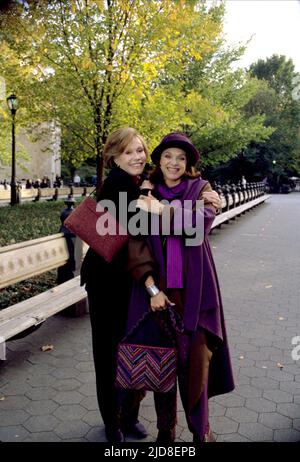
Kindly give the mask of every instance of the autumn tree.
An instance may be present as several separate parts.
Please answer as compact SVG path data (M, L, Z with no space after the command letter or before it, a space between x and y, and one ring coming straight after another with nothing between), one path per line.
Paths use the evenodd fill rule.
M273 55L272 57L257 62L250 66L250 75L255 77L265 84L261 92L253 97L246 108L247 115L255 113L264 113L266 117L265 124L274 127L274 131L267 142L263 144L257 142L253 142L244 153L249 162L264 169L264 174L275 177L277 183L284 180L287 177L300 174L300 104L298 91L299 89L299 74L295 72L295 67L291 59L288 59L284 56Z
M267 140L273 129L264 125L265 116L261 114L246 114L243 109L249 101L260 89L260 81L252 78L243 70L234 71L230 65L244 53L244 47L238 47L234 49L228 49L222 35L222 24L224 12L223 6L210 10L210 17L218 31L207 47L203 46L201 55L197 54L184 53L181 48L179 55L173 54L154 78L148 91L142 91L141 85L137 89L132 81L132 92L121 99L116 107L118 114L117 120L133 120L135 125L139 127L143 133L148 134L151 146L158 142L162 133L168 132L170 128L185 131L193 140L202 154L201 168L214 166L233 157L253 140L260 141ZM202 3L203 13L206 6Z
M240 71L231 72L230 65L240 51L224 51L222 33L224 4L208 6L206 1L180 0L62 0L32 0L25 9L21 4L0 16L0 72L6 79L8 88L17 92L22 110L18 114L21 126L34 126L42 121L54 120L61 125L63 156L72 166L79 166L88 158L96 158L98 162L98 179L102 177L102 149L109 132L116 127L127 125L135 126L147 137L151 148L160 141L162 135L171 130L186 130L203 153L204 164L211 165L232 157L237 150L255 140L259 141L267 138L270 132L263 124L263 116L247 116L240 110L258 89L257 84Z
M265 114L246 114L244 108L249 102L260 90L260 82L250 77L241 69L233 70L231 64L243 50L227 50L222 45L213 56L201 62L193 62L189 65L185 80L185 89L187 101L187 111L190 122L187 126L187 130L203 154L202 166L207 167L214 166L227 161L235 156L241 150L254 140L261 141L267 140L272 132L272 128L264 126Z
M44 0L31 3L29 8L20 12L21 6L1 17L1 65L9 85L17 90L27 117L31 122L52 118L57 119L62 127L63 136L67 131L73 147L78 139L85 149L77 153L76 162L82 162L86 157L97 156L100 173L102 169L101 162L102 148L113 121L113 114L117 114L116 105L129 96L132 90L146 95L154 78L159 74L171 57L179 60L182 53L201 58L202 50L206 50L218 32L218 28L209 12L203 9L199 12L194 1L183 1L155 0L150 2L125 0L114 0L98 1L86 0L68 1L54 0L50 2Z

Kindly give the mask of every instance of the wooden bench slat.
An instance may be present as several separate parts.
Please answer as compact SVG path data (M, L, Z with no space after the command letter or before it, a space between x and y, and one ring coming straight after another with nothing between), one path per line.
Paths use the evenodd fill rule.
M46 291L25 300L8 307L0 310L0 329L2 324L6 321L19 315L23 315L29 312L31 313L35 310L43 309L44 306L49 304L49 296L51 296L51 305L53 300L57 301L66 294L66 297L72 297L73 295L72 291L73 291L79 288L83 290L79 292L85 293L84 288L79 286L79 275L77 277ZM76 293L75 298L78 297Z
M39 324L51 316L76 303L86 298L86 292L84 287L80 286L80 276L76 277L56 287L17 304L0 311L0 359L5 359L5 341L31 327Z

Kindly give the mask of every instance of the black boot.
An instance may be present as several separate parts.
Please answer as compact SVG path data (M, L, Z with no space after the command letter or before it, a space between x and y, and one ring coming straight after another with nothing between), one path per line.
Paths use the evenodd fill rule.
M174 442L175 440L175 429L171 429L169 430L159 430L157 437L156 442L162 444L169 444Z
M213 434L213 433L210 428L209 428L205 434L202 440L200 439L199 435L195 434L193 434L193 443L197 444L207 442L216 442L216 440Z
M147 431L143 424L141 423L137 420L136 422L132 423L123 423L121 427L122 431L125 436L129 436L133 437L137 439L142 439L147 437L148 435Z
M106 436L108 442L113 443L117 443L124 442L124 436L120 428L110 426L106 426L105 428L105 432Z

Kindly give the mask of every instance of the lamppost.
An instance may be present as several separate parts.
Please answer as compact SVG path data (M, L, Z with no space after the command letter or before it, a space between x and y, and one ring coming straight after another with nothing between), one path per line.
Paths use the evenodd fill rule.
M273 192L278 192L277 189L278 178L277 177L275 172L276 168L276 164L277 162L278 161L274 160L272 162L272 178L273 188Z
M12 162L11 185L11 205L15 205L19 203L19 195L18 188L16 182L16 169L15 136L15 115L17 111L18 107L18 102L17 98L15 94L11 94L7 99L7 105L11 112L12 118Z

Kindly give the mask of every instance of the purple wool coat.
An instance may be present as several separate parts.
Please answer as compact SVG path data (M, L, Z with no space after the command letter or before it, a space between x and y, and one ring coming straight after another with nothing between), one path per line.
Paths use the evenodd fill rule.
M196 332L203 329L209 332L214 340L215 347L209 364L207 393L208 397L229 392L234 389L234 382L226 332L221 295L217 274L208 238L208 235L215 217L215 211L209 207L198 209L194 206L192 210L182 208L182 214L189 215L194 227L196 220L196 215L200 213L204 221L204 239L201 245L195 246L183 246L184 285L183 289L184 295L183 318L185 329L192 343ZM134 282L129 308L127 331L133 328L149 309L149 297L142 283ZM146 241L158 265L158 272L162 278L166 279L166 265L161 236L149 236ZM187 199L192 200L194 205L201 195L202 189L209 183L203 179L187 179L187 185L181 198L181 202Z

